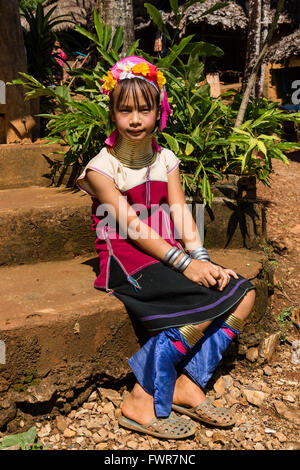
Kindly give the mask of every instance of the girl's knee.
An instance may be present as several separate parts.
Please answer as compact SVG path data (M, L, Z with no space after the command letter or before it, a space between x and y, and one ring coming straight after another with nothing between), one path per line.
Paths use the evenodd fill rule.
M255 289L250 289L245 295L243 300L246 307L246 304L249 310L249 314L254 305L256 296L256 292Z
M249 290L246 294L246 295L250 302L251 300L253 303L254 304L256 296L256 290L254 289Z

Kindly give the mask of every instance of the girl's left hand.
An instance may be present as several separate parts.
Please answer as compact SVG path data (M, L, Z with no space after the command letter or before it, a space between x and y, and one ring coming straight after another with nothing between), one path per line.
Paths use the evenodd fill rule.
M222 291L230 281L230 276L231 274L234 278L238 279L238 275L232 270L231 269L223 268L219 266L214 266L217 268L218 268L219 273L215 278L217 281L217 286L216 286L218 290Z

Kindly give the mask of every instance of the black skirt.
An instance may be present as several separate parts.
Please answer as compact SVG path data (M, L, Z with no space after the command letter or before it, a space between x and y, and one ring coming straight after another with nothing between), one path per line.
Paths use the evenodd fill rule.
M138 282L137 287L131 283L115 259L111 257L108 288L112 290L114 295L122 301L127 309L146 330L153 331L182 326L186 324L196 324L214 319L229 311L240 301L247 291L256 288L251 282L239 275L237 280L230 275L230 280L226 287L221 292L217 288L201 286L190 280L181 273L160 262L146 267L135 273L132 278Z

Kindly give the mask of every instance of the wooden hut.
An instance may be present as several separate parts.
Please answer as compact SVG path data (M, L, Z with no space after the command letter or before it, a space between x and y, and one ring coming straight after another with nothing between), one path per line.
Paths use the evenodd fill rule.
M300 28L291 34L274 43L269 49L265 57L265 61L267 65L264 94L268 99L281 102L283 104L299 105L300 97L300 83Z

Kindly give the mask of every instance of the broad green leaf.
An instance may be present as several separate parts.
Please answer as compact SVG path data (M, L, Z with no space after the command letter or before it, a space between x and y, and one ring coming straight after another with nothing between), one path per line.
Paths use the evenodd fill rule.
M119 26L116 30L112 41L112 48L117 51L120 49L123 43L123 27Z
M127 56L133 55L138 47L139 45L139 39L137 40L131 44L129 48L126 53Z
M179 152L179 146L177 140L175 138L168 134L163 132L162 134L165 138L171 150L176 154Z
M172 10L175 14L176 16L178 12L178 0L169 0L170 5Z
M151 17L153 20L153 21L157 26L160 31L163 31L164 28L162 16L159 10L153 5L149 3L144 3L145 8L146 8L148 13Z
M257 140L257 145L261 151L262 151L264 155L267 155L267 150L265 144L261 141Z
M99 42L96 37L84 28L79 26L75 25L75 28L74 28L76 31L90 39L91 41L97 44L99 44Z
M189 142L187 142L185 150L185 154L189 156L193 151L194 150L194 146Z
M194 35L190 35L182 39L179 44L172 47L168 55L162 59L158 60L157 66L160 68L169 68L178 57L182 51L186 46L192 39Z
M94 12L94 23L95 27L99 42L101 45L103 42L103 25L101 20L100 15L99 16L95 7Z

